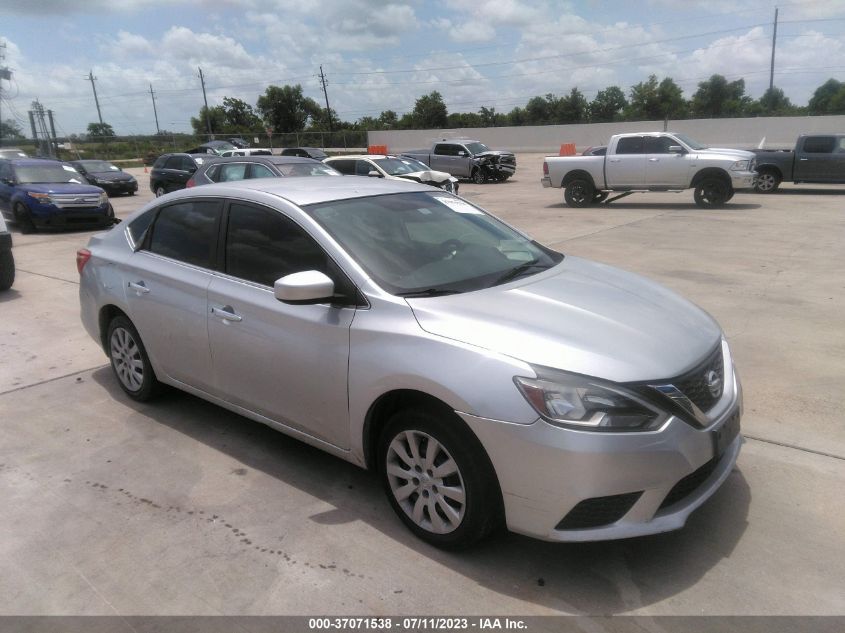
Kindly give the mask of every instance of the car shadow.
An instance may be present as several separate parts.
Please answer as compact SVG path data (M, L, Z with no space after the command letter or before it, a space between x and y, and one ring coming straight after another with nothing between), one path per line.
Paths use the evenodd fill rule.
M699 207L694 203L658 203L612 202L611 204L603 203L586 207L570 207L564 203L557 203L546 205L547 209L592 210L620 209L641 210L668 210L708 212L714 211L723 212L752 210L762 208L762 204L735 203L731 202L721 207L711 209L707 209Z
M730 557L747 527L747 518L751 497L750 489L741 472L735 469L720 490L692 516L684 530L653 536L599 543L548 543L502 531L474 548L461 552L446 552L430 546L414 537L394 514L375 475L274 430L182 392L170 389L153 403L136 403L122 393L108 366L93 372L93 379L116 400L137 412L139 426L152 420L224 454L244 465L296 488L334 507L307 518L318 525L340 525L360 520L419 555L442 564L490 590L565 613L603 615L624 613L661 601L688 590L723 559Z
M781 188L772 194L764 194L767 195L773 195L777 196L782 195L828 195L832 196L839 195L845 195L845 188L841 189L796 188Z
M13 287L0 293L0 303L4 303L20 298L21 294Z

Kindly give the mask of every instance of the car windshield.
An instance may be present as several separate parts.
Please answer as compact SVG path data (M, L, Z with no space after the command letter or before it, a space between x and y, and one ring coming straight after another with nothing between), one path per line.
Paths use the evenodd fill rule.
M463 199L444 192L410 192L325 202L304 206L304 210L331 234L383 289L400 296L431 296L471 291L498 285L522 275L532 274L551 267L562 260L563 255L539 245Z
M473 154L477 154L485 152L490 151L490 150L485 144L478 142L466 143L467 149Z
M683 134L675 134L674 136L680 140L689 147L694 150L698 150L707 149L707 146L702 144L688 136Z
M341 175L338 171L327 165L317 162L312 163L302 163L276 164L276 168L285 176L295 177L298 176L314 176L337 175Z
M118 167L106 161L90 160L92 161L83 161L80 163L84 169L90 172L98 172L119 171Z
M16 174L19 182L23 184L48 183L74 183L81 184L87 181L72 167L58 163L47 165L34 165L20 166L16 167Z
M417 161L401 158L386 158L382 159L373 159L373 162L388 174L394 176L417 172L430 169L429 167Z

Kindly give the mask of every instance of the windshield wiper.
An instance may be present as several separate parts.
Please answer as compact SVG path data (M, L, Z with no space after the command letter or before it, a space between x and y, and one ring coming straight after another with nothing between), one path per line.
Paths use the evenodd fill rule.
M424 297L431 297L455 294L459 294L461 291L438 288L429 288L422 290L412 291L396 293L396 296L405 298Z
M543 270L550 268L552 266L545 264L541 264L536 260L523 263L508 271L496 280L493 285L500 285L516 278L526 273L535 268Z

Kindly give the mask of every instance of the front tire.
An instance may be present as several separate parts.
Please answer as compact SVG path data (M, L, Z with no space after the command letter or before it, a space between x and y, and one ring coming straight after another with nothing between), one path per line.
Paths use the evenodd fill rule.
M435 413L429 410L407 409L393 415L381 435L379 446L379 467L388 500L396 513L409 529L421 539L435 546L446 549L465 548L481 540L501 524L501 498L495 474L487 456L477 439L452 412Z
M161 385L157 379L144 346L136 329L130 320L124 316L118 316L111 320L108 328L107 337L108 353L113 370L123 391L131 398L138 401L146 401L156 396L161 390Z
M729 199L731 191L729 186L722 179L716 178L703 178L694 189L694 198L696 205L702 208L717 208L722 206Z
M781 177L773 170L769 169L765 169L762 171L758 172L754 188L757 193L767 194L776 192L781 182Z
M22 203L16 203L14 210L14 217L21 233L26 234L35 233L36 228L29 211Z
M480 168L477 168L472 172L471 179L475 184L483 184L486 182L487 178L486 174L484 170Z
M0 252L0 291L8 290L13 284L15 277L15 264L13 255L11 250Z
M595 189L592 183L588 180L581 178L576 178L565 185L564 197L568 206L579 208L590 206L594 201Z

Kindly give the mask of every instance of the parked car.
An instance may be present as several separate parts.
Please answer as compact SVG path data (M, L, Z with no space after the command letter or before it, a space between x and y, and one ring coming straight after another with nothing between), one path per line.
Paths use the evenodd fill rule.
M324 163L336 169L344 175L369 176L390 179L409 180L437 187L456 194L458 193L458 179L445 172L435 171L421 162L411 158L393 155L368 155L354 155L326 158Z
M335 169L319 161L307 158L274 156L251 156L247 157L232 157L219 159L198 169L188 181L185 187L190 187L214 183L263 178L340 175Z
M15 277L15 263L12 251L12 237L8 230L4 217L0 214L0 291L8 290L13 284Z
M624 196L636 191L679 191L693 188L696 205L705 208L718 207L731 199L737 190L749 190L754 186L755 172L755 155L744 150L709 148L682 134L664 133L631 133L612 136L605 155L579 156L552 156L544 158L542 186L564 188L565 201L571 207L585 207L604 200L611 191L622 192Z
M125 172L119 167L107 161L101 160L79 160L70 162L86 179L89 183L100 187L106 191L109 195L122 194L134 195L138 188L137 180L132 175Z
M226 151L236 149L238 147L227 141L213 140L186 151L183 153L192 154L204 154L221 155Z
M236 149L223 151L220 155L223 157L240 156L273 155L272 150L268 148L245 148L243 149Z
M752 150L756 156L758 172L754 190L761 193L774 193L782 182L838 184L845 184L845 134L828 134L824 135L800 135L793 150Z
M81 319L85 328L107 353L118 384L128 397L143 401L154 397L161 383L175 386L378 473L395 514L419 537L442 548L469 545L505 522L512 531L555 542L624 538L676 529L728 478L740 450L741 390L722 329L706 312L660 285L633 274L548 249L460 197L421 184L373 178L267 178L210 185L152 201L129 218L124 229L97 235L79 253Z
M56 161L27 158L28 159L0 160L0 211L7 220L15 222L21 232L28 233L40 228L62 228L92 226L105 227L115 223L114 211L103 188L87 184L85 178L69 164Z
M237 148L241 149L250 147L250 143L241 137L234 137L226 140Z
M323 160L329 156L322 149L311 147L293 147L291 148L283 148L280 155L285 156L297 156L319 160Z
M466 139L445 139L434 144L430 149L413 150L401 154L416 159L436 170L448 173L456 177L469 179L478 184L490 181L504 182L515 173L516 159L512 151L492 150L479 141Z
M170 192L185 188L187 182L201 165L205 165L219 158L203 154L195 155L180 153L164 154L155 161L149 175L150 189L158 197Z
M19 148L0 148L0 159L5 159L26 158L29 156Z

